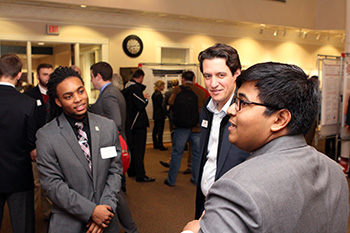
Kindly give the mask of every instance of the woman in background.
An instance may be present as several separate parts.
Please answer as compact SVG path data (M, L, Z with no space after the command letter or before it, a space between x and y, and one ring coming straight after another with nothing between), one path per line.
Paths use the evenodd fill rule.
M155 85L154 89L154 93L152 94L153 112L154 126L152 135L153 141L153 145L154 149L166 150L168 149L164 147L163 142L163 138L164 124L166 116L166 114L165 110L162 106L163 102L163 98L162 91L164 90L165 84L163 81L159 80L153 85Z

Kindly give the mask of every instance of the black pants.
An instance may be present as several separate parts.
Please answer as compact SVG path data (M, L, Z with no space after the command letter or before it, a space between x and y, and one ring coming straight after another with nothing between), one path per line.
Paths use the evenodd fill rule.
M161 120L154 120L154 125L152 135L153 140L153 144L154 148L162 148L164 147L163 142L164 123L166 121L163 119Z
M34 203L34 189L22 192L10 193L0 193L0 230L3 216L3 212L6 201L9 209L12 228L12 233L35 233L35 224Z
M147 128L144 128L140 129L135 129L131 130L127 136L128 144L130 148L131 155L131 159L130 166L128 170L128 175L131 176L136 176L136 178L143 178L145 175L144 160L145 150L147 135Z

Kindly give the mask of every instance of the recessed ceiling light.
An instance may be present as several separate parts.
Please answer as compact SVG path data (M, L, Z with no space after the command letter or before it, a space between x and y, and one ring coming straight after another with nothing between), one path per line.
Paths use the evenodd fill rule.
M46 44L43 42L38 42L38 45L42 46Z
M87 8L87 5L81 4L83 5L80 5L81 8Z

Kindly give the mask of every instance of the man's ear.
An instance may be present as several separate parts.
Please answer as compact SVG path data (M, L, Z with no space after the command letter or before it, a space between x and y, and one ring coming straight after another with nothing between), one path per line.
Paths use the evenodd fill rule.
M60 107L62 107L62 105L59 99L57 98L55 98L55 103Z
M98 72L96 78L97 76L98 80L99 82L102 78L102 75L99 73Z
M241 69L238 68L233 75L237 77L236 78L241 74Z
M271 131L276 132L280 131L287 128L287 126L291 120L291 114L289 110L285 109L281 109L273 114L274 116L274 121L272 125L271 126Z
M16 79L19 80L22 76L22 72L21 71L17 74Z

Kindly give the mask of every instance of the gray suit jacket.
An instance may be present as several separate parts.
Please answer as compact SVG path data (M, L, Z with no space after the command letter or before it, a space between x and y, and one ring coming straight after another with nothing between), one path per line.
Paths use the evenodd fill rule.
M201 228L200 232L257 232L280 233L299 232L318 233L322 232L335 233L346 232L349 213L348 186L345 176L339 165L326 156L307 145L302 135L286 136L275 139L256 151L244 162L233 168L215 182L210 191L205 205L206 213L200 222Z
M86 232L86 226L96 205L101 204L105 204L111 206L115 212L117 205L117 198L121 183L122 168L118 136L116 127L113 121L106 118L94 114L88 113L91 141L91 145L93 168L93 175L91 175L86 159L71 126L64 115L62 114L47 124L37 132L37 163L40 174L40 180L42 187L46 194L53 203L52 214L49 227L49 233L60 233L58 232L73 233ZM109 159L102 159L100 148L115 146L118 153L117 157ZM119 228L117 220L112 220L109 226L104 232L119 232Z
M125 139L126 137L125 132L126 110L126 105L124 97L122 93L111 83L101 92L95 104L91 106L91 110L96 114L103 115L112 120L116 123L118 129Z

